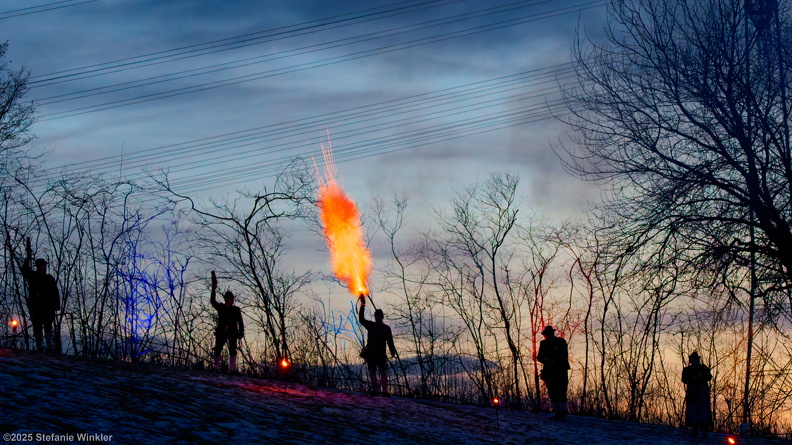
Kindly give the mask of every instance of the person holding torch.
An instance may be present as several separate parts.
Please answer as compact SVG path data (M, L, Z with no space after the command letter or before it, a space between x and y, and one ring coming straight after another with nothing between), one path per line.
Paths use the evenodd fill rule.
M392 357L397 357L397 352L393 340L392 332L390 327L384 323L384 312L380 309L376 309L374 313L374 321L365 319L365 294L360 294L359 299L360 303L359 314L359 323L368 330L368 341L361 355L365 360L367 364L370 376L372 388L371 394L376 395L389 396L388 387L388 373L387 369L388 363L386 352L386 344ZM379 381L377 378L377 371L379 368Z
M216 299L216 292L218 283L214 270L211 273L211 304L218 314L217 319L217 325L215 333L216 339L214 351L214 366L216 371L220 371L221 356L224 345L227 343L229 352L229 370L232 374L236 372L237 348L237 340L244 338L244 326L240 308L234 305L234 294L230 291L226 291L224 295L224 303L219 303Z

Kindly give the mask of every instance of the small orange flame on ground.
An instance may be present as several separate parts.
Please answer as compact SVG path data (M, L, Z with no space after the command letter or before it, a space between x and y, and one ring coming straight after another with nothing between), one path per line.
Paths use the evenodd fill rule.
M357 205L346 194L336 181L336 171L332 156L332 146L321 144L325 165L325 176L320 175L318 195L321 220L331 257L331 266L336 277L345 284L353 295L369 294L367 284L372 262L371 254L365 243Z

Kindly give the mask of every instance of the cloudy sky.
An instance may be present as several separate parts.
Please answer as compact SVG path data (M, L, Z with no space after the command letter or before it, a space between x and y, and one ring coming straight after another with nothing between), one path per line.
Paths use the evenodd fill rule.
M566 129L549 115L562 112L557 89L570 81L569 52L579 24L597 33L604 15L603 1L570 0L516 1L505 0L249 1L0 0L0 40L9 42L8 59L30 71L30 97L38 104L37 146L53 152L48 165L135 175L146 169L167 168L177 188L187 194L207 196L268 183L289 157L317 155L329 132L344 183L356 201L397 190L428 204L439 204L450 188L469 184L487 172L509 170L519 173L530 205L547 212L575 211L597 195L585 192L589 187L564 173L550 147Z
M605 12L604 0L413 0L277 1L173 0L163 1L123 0L0 0L0 40L9 42L7 60L30 71L30 97L38 108L35 147L52 152L46 164L53 169L80 169L135 178L146 170L167 169L176 191L199 198L232 194L238 189L259 190L294 156L321 157L320 145L330 134L342 185L359 204L397 192L409 195L413 221L431 217L431 207L443 207L454 189L464 187L496 170L519 173L525 205L548 216L576 215L600 195L595 188L565 173L551 148L567 130L552 114L564 115L558 88L573 82L569 55L578 27L593 35L600 33ZM327 260L316 245L312 254L321 265Z

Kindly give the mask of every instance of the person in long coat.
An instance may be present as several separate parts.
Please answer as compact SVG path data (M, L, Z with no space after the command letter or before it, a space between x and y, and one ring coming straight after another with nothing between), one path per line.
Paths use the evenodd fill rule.
M567 392L569 380L568 373L570 366L568 359L568 346L566 340L560 337L555 336L555 329L551 326L546 326L541 333L546 338L540 342L539 350L537 354L537 361L543 364L540 377L544 382L547 388L548 394L553 406L554 415L551 419L555 420L564 421L568 410L567 397Z
M712 421L711 416L709 382L712 378L710 368L701 362L700 356L695 351L689 355L689 365L683 368L682 375L682 382L686 385L685 402L686 414L685 416L686 426L692 428L694 438L700 428L703 432L703 437L706 437Z

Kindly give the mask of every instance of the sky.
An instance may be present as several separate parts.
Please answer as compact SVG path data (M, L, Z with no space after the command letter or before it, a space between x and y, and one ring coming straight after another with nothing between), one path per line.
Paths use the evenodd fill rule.
M296 155L321 161L321 143L331 140L341 183L356 203L370 202L375 196L408 195L413 213L429 218L433 207L442 207L454 190L486 178L487 172L514 172L520 176L524 205L551 217L577 216L600 197L597 189L564 171L554 150L569 129L555 117L566 113L558 91L572 83L571 50L578 28L595 37L600 34L605 14L604 0L458 0L250 1L0 0L0 42L8 41L7 59L30 72L28 97L38 105L33 147L50 152L45 165L54 171L74 169L134 178L148 171L167 170L175 191L198 198L234 195L238 189L260 190Z

